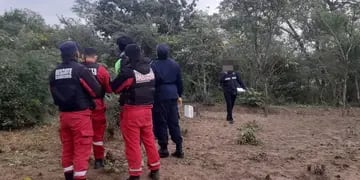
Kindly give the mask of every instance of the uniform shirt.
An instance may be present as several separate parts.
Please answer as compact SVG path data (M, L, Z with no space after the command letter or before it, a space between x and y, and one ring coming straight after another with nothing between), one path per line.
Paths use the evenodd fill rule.
M86 62L82 64L84 65L89 68L89 69L96 78L100 85L101 85L102 89L102 94L100 98L103 98L106 92L107 93L111 93L112 91L110 83L110 75L106 68L102 65L97 63L88 63Z
M236 72L232 71L228 71L226 72L222 72L220 76L220 84L222 87L224 91L224 92L237 93L237 88L241 88L246 89L246 87L241 79L239 74Z
M60 112L70 112L84 110L90 108L96 108L92 99L101 95L101 88L99 84L95 78L88 69L84 66L78 63L74 60L67 60L57 66L55 70L52 71L49 78L50 84L50 89L54 102L59 108Z

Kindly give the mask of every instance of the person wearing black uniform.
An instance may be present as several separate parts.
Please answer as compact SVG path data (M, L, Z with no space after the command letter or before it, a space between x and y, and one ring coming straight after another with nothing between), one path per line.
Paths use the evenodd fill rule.
M225 70L221 73L220 78L220 84L224 92L224 96L226 101L227 113L227 122L228 120L231 125L234 122L232 113L235 102L237 96L238 90L238 88L246 89L246 87L240 77L239 73L236 72L232 70Z
M91 110L95 108L95 104L93 98L101 96L101 87L90 71L84 66L77 62L80 55L78 49L77 43L70 41L66 41L60 45L62 59L62 63L57 66L55 70L53 70L49 77L50 83L50 89L54 102L58 106L60 113L60 135L62 146L62 165L64 169L65 180L85 180L88 167L88 161L91 154L93 131L91 117Z
M182 104L183 85L180 66L172 59L169 57L170 49L168 45L164 44L159 44L157 47L157 51L158 59L151 64L155 74L156 81L155 102L153 111L154 115L153 122L154 120L154 128L155 136L157 137L159 146L160 146L159 152L160 158L165 158L169 156L168 145L168 129L172 140L176 145L176 151L171 155L177 158L184 158L184 154L182 146L183 141L182 137L179 123L178 104Z

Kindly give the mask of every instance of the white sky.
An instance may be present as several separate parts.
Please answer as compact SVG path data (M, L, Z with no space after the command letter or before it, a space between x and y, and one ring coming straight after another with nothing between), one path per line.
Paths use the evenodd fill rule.
M72 13L71 8L74 4L74 0L0 0L0 14L2 14L6 11L17 8L27 8L32 10L42 15L48 24L54 24L58 23L58 16L72 17L76 16ZM207 11L211 13L217 12L217 7L221 0L199 0L198 4L198 8Z

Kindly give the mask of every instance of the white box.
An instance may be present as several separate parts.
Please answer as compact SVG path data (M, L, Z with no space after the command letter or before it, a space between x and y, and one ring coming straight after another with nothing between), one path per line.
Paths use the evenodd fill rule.
M185 105L184 108L184 116L187 118L194 118L194 107L190 105Z

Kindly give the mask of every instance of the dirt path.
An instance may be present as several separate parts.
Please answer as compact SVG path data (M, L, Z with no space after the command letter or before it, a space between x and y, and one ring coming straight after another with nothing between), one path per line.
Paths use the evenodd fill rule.
M298 108L277 108L267 119L260 113L255 113L241 108L237 109L235 114L236 120L235 124L229 126L224 120L225 114L222 107L214 107L201 110L201 116L191 120L182 120L182 126L184 138L186 158L182 160L171 158L162 160L161 176L163 180L216 180L220 179L235 180L264 180L267 176L274 180L310 180L331 179L356 180L360 179L360 109L353 109L352 116L342 117L339 110L314 108L310 109ZM53 124L28 130L12 132L0 132L0 158L1 180L20 180L27 176L35 180L53 180L62 179L62 170L60 166L60 148L57 124ZM107 149L114 154L118 171L114 174L90 169L89 180L121 180L127 177L125 160L123 156L123 144L117 135L115 140L107 142ZM256 136L263 142L258 146L245 146L236 144L239 133L238 129L242 124L255 120L261 127ZM170 149L175 150L172 143Z

